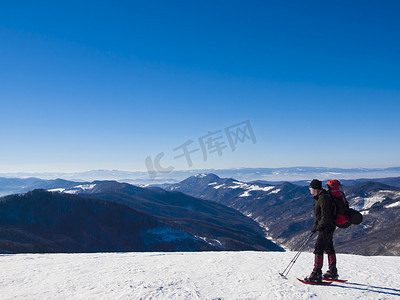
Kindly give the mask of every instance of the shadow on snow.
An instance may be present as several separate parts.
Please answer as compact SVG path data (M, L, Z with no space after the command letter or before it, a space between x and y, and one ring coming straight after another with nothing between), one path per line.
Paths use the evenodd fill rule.
M389 295L400 296L400 290L398 289L383 287L375 286L364 284L354 283L350 282L346 282L345 285L332 284L331 286L333 286L348 289L355 289L357 290L368 291L383 294Z

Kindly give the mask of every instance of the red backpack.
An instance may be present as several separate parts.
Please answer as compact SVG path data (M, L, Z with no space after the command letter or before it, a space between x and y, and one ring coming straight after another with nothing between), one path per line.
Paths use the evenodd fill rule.
M342 186L338 180L331 180L327 182L328 191L334 203L334 213L336 226L340 228L346 228L353 224L357 225L361 223L363 219L363 215L359 212L349 207L348 201L346 199Z
M334 203L334 214L335 218L336 226L342 228L346 228L351 225L350 216L350 212L349 205L346 199L341 183L337 180L329 180L327 183L328 191Z

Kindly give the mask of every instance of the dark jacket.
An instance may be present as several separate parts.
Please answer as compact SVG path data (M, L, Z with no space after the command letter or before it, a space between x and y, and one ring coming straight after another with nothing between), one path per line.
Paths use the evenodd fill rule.
M329 194L326 190L322 189L317 196L314 196L314 221L313 232L322 230L326 228L333 229L336 227L334 217L334 204L332 199Z

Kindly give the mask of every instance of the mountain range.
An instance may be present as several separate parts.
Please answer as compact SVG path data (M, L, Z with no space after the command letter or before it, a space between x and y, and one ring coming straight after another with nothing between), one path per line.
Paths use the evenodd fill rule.
M22 211L30 211L34 218L27 221L21 215L17 218L22 224L4 217L0 233L0 248L4 252L33 251L86 252L102 250L107 251L119 251L143 249L150 251L161 249L211 250L280 250L279 245L294 251L309 233L313 222L313 201L308 189L309 181L283 182L271 182L259 181L245 182L230 178L222 178L214 174L195 174L178 183L155 186L141 187L122 182L110 181L79 182L58 179L54 180L7 178L0 178L0 193L18 193L0 199L4 216L18 215ZM364 215L363 224L345 229L337 229L335 236L335 247L338 252L367 255L400 255L400 235L398 230L400 223L400 177L374 179L342 180L349 204ZM47 240L45 226L39 222L57 223L60 216L74 222L73 215L81 211L83 216L101 210L104 200L111 206L118 205L120 214L117 218L126 219L124 211L131 216L142 214L158 226L165 226L158 238L148 236L148 240L157 239L162 242L163 246L151 241L151 247L134 248L128 243L126 247L100 248L89 242L79 249L71 246L69 241L74 241L76 247L82 240L79 236L68 236L64 231L53 233L63 236L61 240L68 241L65 245L49 243L58 240L53 238ZM85 209L78 208L71 216L69 208L73 204L65 204L51 210L52 204L61 202L59 197L64 197L62 203L85 203ZM102 224L99 228L116 226L115 230L120 231L122 225ZM23 236L34 242L22 246ZM93 217L92 223L100 225L100 217ZM44 216L39 209L50 208ZM144 232L152 232L153 228L145 226ZM28 192L26 191L37 188L48 190ZM81 226L90 235L89 227ZM110 245L121 245L116 241L112 241ZM23 204L4 205L13 202ZM179 234L167 234L167 232L179 232ZM32 233L31 228L40 228ZM180 237L171 240L171 235ZM307 249L312 250L312 242ZM65 228L60 224L57 229ZM41 247L32 248L34 244ZM28 226L32 221L33 227Z
M241 182L231 178L221 178L213 174L200 174L188 178L181 182L163 188L173 191L180 191L189 195L203 199L209 199L235 209L252 218L265 228L269 237L279 244L294 251L309 233L313 223L313 199L310 195L307 186L301 186L286 182L275 185L258 183L249 183ZM387 185L377 182L366 181L355 185L344 187L350 206L360 211L364 216L363 224L345 229L337 229L335 236L336 249L338 252L368 255L400 255L400 232L395 228L400 228L400 188Z
M280 247L265 238L264 230L255 222L235 210L214 202L194 198L179 192L168 192L158 188L141 188L129 184L112 181L96 181L89 184L81 184L70 187L49 189L51 191L35 190L27 193L10 195L0 198L0 251L5 252L93 252L126 251L182 251L221 250L249 250L282 251Z

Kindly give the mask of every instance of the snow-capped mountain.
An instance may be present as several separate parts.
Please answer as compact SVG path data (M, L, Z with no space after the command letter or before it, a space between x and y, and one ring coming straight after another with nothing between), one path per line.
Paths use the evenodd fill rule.
M365 214L368 214L370 208L374 206L395 207L400 200L400 188L395 188L391 186L384 184L376 182L365 182L354 186L347 187L346 190L349 199L351 199L351 206L355 209L361 211Z
M260 183L247 183L228 178L220 178L214 174L201 174L191 177L179 183L164 188L168 190L181 191L189 195L218 202L238 210L255 220L266 229L270 238L293 250L310 230L313 222L313 199L310 195L307 186L300 186L289 183L283 183L275 185L268 185ZM400 225L400 188L373 182L365 182L344 188L351 206L361 211L364 215L363 225L353 226L346 230L338 229L335 234L336 247L338 251L349 253L356 253L370 255L384 254L389 255L400 255L400 233L392 228Z
M178 191L204 199L207 199L232 206L232 199L235 198L241 201L241 198L248 198L246 197L259 198L268 195L279 193L280 189L279 186L273 186L268 184L256 183L246 183L230 178L221 178L214 174L197 174L186 179L179 183L165 186L163 187L167 190L174 191Z

